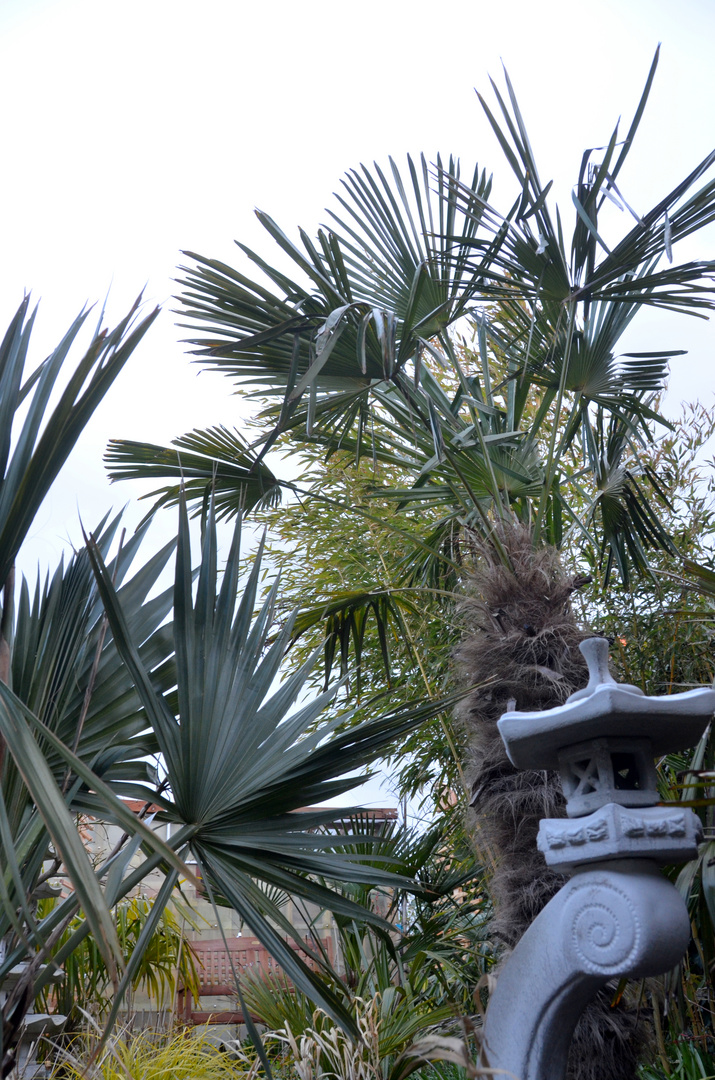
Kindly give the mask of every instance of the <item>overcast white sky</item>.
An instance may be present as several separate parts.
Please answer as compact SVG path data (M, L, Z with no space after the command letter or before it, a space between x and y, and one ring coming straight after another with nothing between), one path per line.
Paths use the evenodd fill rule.
M195 426L239 420L228 382L189 366L170 312L173 277L182 247L229 261L239 259L234 238L271 252L251 211L264 208L288 230L316 227L343 171L360 163L424 151L430 160L453 151L470 170L475 160L495 172L495 204L505 172L473 89L489 93L489 73L499 80L503 58L520 99L543 181L553 177L561 208L571 217L570 193L584 147L605 144L620 113L629 123L659 40L663 51L648 110L621 184L625 197L639 212L647 209L712 149L715 142L715 4L710 0L531 0L456 0L441 6L421 0L302 1L206 0L200 4L177 0L0 0L0 197L0 326L5 326L27 288L41 301L37 361L87 300L101 300L111 287L109 312L118 319L145 283L147 300L164 305L164 312L99 413L35 529L37 557L53 559L68 534L77 539L77 506L91 525L108 506L124 503L130 490L107 487L100 461L105 440L112 436L164 441ZM692 349L673 372L671 404L696 395L713 400L712 324L685 319L646 318L638 331L638 348L678 345ZM714 231L699 240L692 253L712 258Z

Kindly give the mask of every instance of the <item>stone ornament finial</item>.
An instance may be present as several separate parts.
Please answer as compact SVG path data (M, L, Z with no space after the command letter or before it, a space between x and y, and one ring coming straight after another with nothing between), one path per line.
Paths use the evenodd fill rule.
M610 674L609 665L609 648L608 639L601 637L592 637L581 642L579 648L587 663L589 675L589 681L586 687L570 695L567 700L567 704L590 696L597 690L605 686L620 686L621 689L644 697L643 690L631 684L618 684Z

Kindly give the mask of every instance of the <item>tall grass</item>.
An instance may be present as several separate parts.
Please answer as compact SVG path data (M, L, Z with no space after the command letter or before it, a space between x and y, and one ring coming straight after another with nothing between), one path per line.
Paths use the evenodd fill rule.
M61 1050L52 1074L52 1080L255 1080L257 1065L238 1061L233 1055L204 1035L198 1035L185 1029L165 1036L158 1036L147 1033L135 1035L127 1031L119 1032L112 1037L94 1061L92 1056L98 1041L92 1037L77 1037L69 1048Z

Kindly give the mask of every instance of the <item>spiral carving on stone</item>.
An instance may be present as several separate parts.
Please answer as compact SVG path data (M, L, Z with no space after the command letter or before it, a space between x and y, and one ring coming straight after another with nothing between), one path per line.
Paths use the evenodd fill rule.
M638 952L642 931L639 917L631 900L624 891L606 882L576 891L567 903L564 913L564 922L574 955L583 971L588 973L613 975L624 973L631 967Z

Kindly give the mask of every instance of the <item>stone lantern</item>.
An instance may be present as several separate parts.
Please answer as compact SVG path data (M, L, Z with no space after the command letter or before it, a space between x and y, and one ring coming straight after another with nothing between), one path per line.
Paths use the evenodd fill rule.
M702 735L715 710L715 690L703 688L676 695L649 698L638 687L615 683L608 671L608 645L604 638L591 638L580 645L589 667L589 684L555 709L532 713L506 712L497 724L511 762L519 769L559 770L565 795L567 818L542 820L537 843L549 866L571 876L528 929L501 970L485 1018L481 1063L524 1080L560 1080L565 1074L569 1045L580 1014L602 985L617 977L639 978L661 974L678 964L690 940L689 916L682 898L658 867L695 859L701 835L700 821L689 808L659 805L654 758L692 746Z

